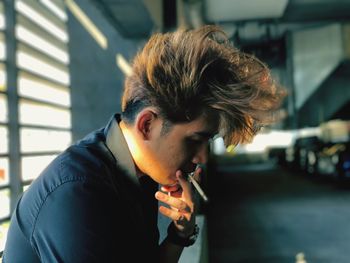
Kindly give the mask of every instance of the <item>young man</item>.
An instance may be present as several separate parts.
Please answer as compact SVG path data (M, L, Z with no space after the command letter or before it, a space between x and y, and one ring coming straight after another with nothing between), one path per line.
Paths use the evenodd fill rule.
M12 217L4 255L4 263L27 262L117 262L121 260L132 262L177 262L184 247L193 244L197 229L195 222L196 205L194 201L192 188L185 175L207 161L208 140L218 133L223 136L227 144L235 144L249 140L261 126L271 120L272 114L280 103L282 94L271 78L268 68L258 60L233 48L219 29L213 26L207 26L197 30L181 30L171 33L154 35L135 58L133 64L133 74L126 79L125 88L122 100L122 115L116 114L105 128L92 133L69 148L51 163L22 196ZM157 224L158 211L172 220L168 228L168 235L160 245ZM197 169L194 175L199 179L201 170ZM158 200L163 204L158 208Z

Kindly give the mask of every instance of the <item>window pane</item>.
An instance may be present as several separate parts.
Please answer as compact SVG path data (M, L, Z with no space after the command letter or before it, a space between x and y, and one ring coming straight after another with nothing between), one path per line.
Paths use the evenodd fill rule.
M22 179L25 181L30 180L34 180L46 167L57 155L47 155L43 156L37 156L23 157L22 160Z
M52 13L53 13L63 21L67 21L68 18L67 17L65 10L64 11L63 0L61 5L57 5L57 0L56 3L50 0L40 0L41 3L45 5L48 9L50 9Z
M1 30L5 29L5 23L4 10L3 1L0 1L0 28Z
M63 84L64 85L68 86L70 82L69 76L68 72L62 70L52 65L25 52L19 50L18 52L17 50L17 64L19 67L39 75L53 80Z
M71 133L64 131L56 131L40 129L25 128L21 128L20 130L21 152L27 153L30 152L44 152L61 151L68 147L71 142Z
M62 41L66 43L68 42L68 34L63 30L57 26L48 19L43 15L28 4L23 1L19 0L17 1L16 2L16 10L17 10L22 14L27 17L41 27L52 34L56 37Z
M0 60L5 60L6 56L5 39L4 34L0 33Z
M0 94L0 122L7 122L8 117L7 110L7 98L4 94Z
M0 14L0 29L3 30L5 29L5 19L4 14Z
M40 125L54 127L67 128L71 128L71 115L69 110L61 109L52 106L48 106L41 103L27 101L21 98L19 106L19 120L21 124Z
M3 251L5 247L6 239L10 223L9 221L5 222L4 222L0 224L0 251Z
M0 158L0 186L7 185L9 184L9 165L8 158Z
M1 154L8 153L8 129L6 127L2 126L0 126L0 152Z
M6 89L6 75L5 68L4 64L0 63L0 91L5 91Z
M52 44L46 40L37 35L26 28L20 25L16 25L16 37L20 40L29 45L52 57L57 60L62 62L63 63L68 65L69 61L68 53Z
M63 106L70 107L70 96L69 89L64 87L60 87L59 85L56 85L47 81L41 80L37 78L29 76L29 75L22 72L19 75L18 86L19 84L19 95L40 100L54 103L59 104Z
M0 190L0 219L5 218L9 216L10 216L10 193L9 189L3 189L5 190Z

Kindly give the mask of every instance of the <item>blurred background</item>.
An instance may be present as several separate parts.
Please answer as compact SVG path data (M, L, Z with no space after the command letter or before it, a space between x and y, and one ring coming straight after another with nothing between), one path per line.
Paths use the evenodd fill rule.
M120 100L124 78L131 72L130 61L152 33L172 31L181 26L195 28L207 24L221 25L235 46L256 56L268 64L275 78L288 89L288 96L281 107L276 124L264 128L250 144L225 147L221 138L216 138L210 146L211 158L206 167L202 185L210 199L210 203L202 203L198 220L202 228L199 240L194 247L186 248L180 262L290 262L349 263L350 225L350 138L350 0L1 0L0 5L0 251L3 250L10 217L18 198L49 162L69 145L94 130L104 126L114 112L120 111Z

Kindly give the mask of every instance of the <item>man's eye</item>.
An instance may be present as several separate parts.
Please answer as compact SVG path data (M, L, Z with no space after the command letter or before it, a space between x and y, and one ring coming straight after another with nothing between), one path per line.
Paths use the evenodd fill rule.
M198 139L190 139L188 140L189 144L194 145L199 145L203 143L205 141Z

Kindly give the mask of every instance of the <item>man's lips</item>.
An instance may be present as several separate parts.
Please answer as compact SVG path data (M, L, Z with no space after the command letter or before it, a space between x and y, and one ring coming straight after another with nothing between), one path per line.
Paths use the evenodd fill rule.
M180 185L178 184L176 185L174 185L170 187L164 186L162 186L161 190L164 192L166 192L171 196L180 198L182 194L182 189Z
M180 186L177 182L176 184L170 185L165 185L161 187L162 191L169 192L173 192L171 193L178 192L181 188Z

